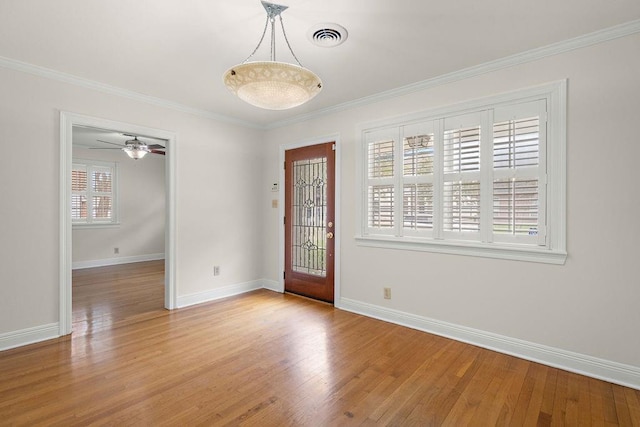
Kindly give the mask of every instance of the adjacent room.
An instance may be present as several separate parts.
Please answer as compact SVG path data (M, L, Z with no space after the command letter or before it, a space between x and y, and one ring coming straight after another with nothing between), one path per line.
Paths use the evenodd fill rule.
M72 331L77 335L115 326L164 307L165 214L165 141L146 137L139 137L117 131L75 126L72 130L72 157L71 186L67 190L71 197L72 249ZM139 141L149 147L150 153L142 151L142 157L135 153Z
M255 0L130 2L4 0L0 1L0 187L0 424L15 425L514 425L640 425L640 284L637 265L640 145L634 125L640 112L640 4L637 0L540 2L395 2L293 1L283 4Z

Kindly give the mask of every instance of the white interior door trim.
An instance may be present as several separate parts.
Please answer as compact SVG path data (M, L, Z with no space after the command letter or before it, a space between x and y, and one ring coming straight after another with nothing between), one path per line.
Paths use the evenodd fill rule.
M97 118L70 112L60 111L60 175L59 179L60 203L60 238L59 303L59 336L66 335L72 333L72 226L70 205L71 191L72 143L72 132L73 126L84 126L126 133L142 135L167 140L165 178L166 182L165 235L165 308L170 309L177 308L176 300L175 261L176 257L175 240L176 182L175 184L176 156L175 144L177 139L176 133L127 123Z

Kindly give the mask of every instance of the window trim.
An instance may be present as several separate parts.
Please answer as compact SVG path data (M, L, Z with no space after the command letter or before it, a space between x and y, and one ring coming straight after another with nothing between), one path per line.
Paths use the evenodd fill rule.
M472 100L448 106L362 124L357 127L356 179L357 183L357 195L356 244L360 246L453 254L556 264L564 264L567 256L566 247L566 129L567 79L533 87ZM407 235L400 237L390 234L368 234L367 208L368 178L366 174L367 142L364 134L374 131L380 131L396 126L406 126L429 120L435 120L452 116L472 113L485 109L492 109L511 104L532 101L546 99L547 109L546 172L547 180L545 213L547 242L545 246L524 245L515 243L474 241L437 239Z
M89 170L94 167L111 168L112 172L112 217L110 221L102 221L92 222L89 217L87 222L80 222L72 220L72 229L89 229L112 228L120 226L119 217L119 196L118 177L119 173L118 168L118 162L113 162L96 160L90 159L72 158L71 171L73 171L76 164L85 166ZM88 173L87 180L87 185L90 186L90 173Z

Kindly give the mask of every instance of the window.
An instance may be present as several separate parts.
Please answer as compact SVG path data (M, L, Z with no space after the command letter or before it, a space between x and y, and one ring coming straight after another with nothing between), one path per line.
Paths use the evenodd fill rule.
M363 128L359 166L362 171L360 233L357 240L362 245L422 250L554 263L563 263L565 259L565 112L565 81L515 93L503 95L455 107Z
M116 178L117 168L115 163L102 162L91 160L78 160L74 159L72 167L71 186L71 216L73 225L104 225L117 224L117 215Z

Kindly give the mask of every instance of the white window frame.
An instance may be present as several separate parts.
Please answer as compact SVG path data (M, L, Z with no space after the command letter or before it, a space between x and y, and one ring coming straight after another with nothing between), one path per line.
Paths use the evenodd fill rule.
M434 252L557 264L564 264L567 256L566 249L566 113L567 81L563 80L530 88L474 100L450 106L360 125L357 137L360 141L356 157L358 210L356 243L361 246ZM544 228L537 239L494 239L490 229L493 199L492 190L495 169L481 166L479 174L481 186L480 204L481 214L479 239L459 238L449 232L443 232L442 215L434 217L434 230L403 232L402 219L402 190L404 183L417 182L415 178L402 177L402 173L397 173L393 182L395 186L394 215L396 226L391 229L379 230L370 228L368 221L368 189L370 181L367 175L368 144L372 139L372 135L383 133L395 136L396 145L394 169L402 168L402 152L403 128L431 121L436 137L434 167L434 205L442 204L443 172L441 146L445 120L456 116L478 114L481 122L481 165L493 164L493 116L494 110L535 101L544 102L547 117L539 117L546 122L546 134L541 131L539 153L540 161L539 212L540 226Z
M71 171L76 170L76 166L80 166L86 168L87 172L87 219L72 219L72 228L107 228L120 226L119 222L118 171L118 162L108 162L96 160L73 158ZM111 170L111 181L112 190L110 194L112 201L112 216L109 220L95 219L92 214L92 199L93 193L91 190L91 172L98 168L107 168Z

